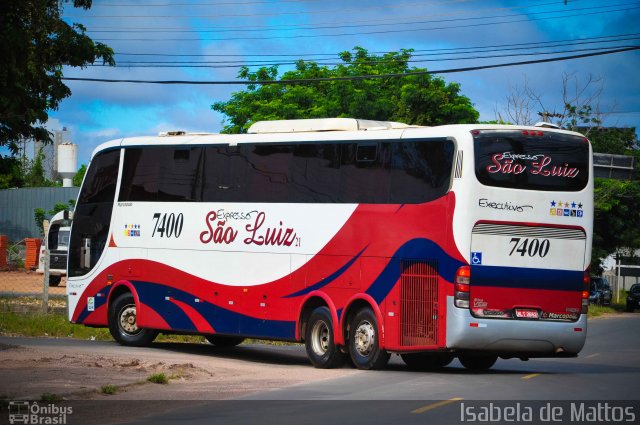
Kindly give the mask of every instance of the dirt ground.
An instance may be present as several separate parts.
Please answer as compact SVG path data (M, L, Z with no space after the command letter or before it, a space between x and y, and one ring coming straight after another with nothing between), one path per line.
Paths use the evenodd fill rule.
M147 416L198 405L214 400L224 400L299 384L356 374L357 370L349 368L326 370L313 368L307 361L302 346L280 347L261 345L244 345L231 349L220 349L207 344L156 343L152 348L125 348L111 342L99 341L92 342L56 339L0 337L0 414L4 415L2 403L17 400L33 400L41 404L52 401L45 397L54 397L55 405L74 406L73 420L67 423L97 424L102 425L124 423ZM162 372L168 379L168 384L149 383L148 377ZM115 394L107 394L102 390L108 385L115 387Z
M43 275L39 274L34 271L20 270L15 271L0 271L0 293L11 292L11 293L32 294L41 294L43 291ZM56 287L49 286L48 290L50 295L65 295L66 291L66 278L62 278L61 283Z
M54 394L68 400L116 399L131 400L221 400L316 380L327 379L358 372L349 368L329 370L315 369L306 360L303 347L239 346L232 351L219 349L209 345L167 343L151 348L128 349L118 346L114 343L96 341L94 347L90 344L56 344L52 346L30 345L28 339L2 337L0 343L0 399L11 400L21 399L40 400L43 394ZM162 372L169 380L169 384L155 384L147 381L148 376ZM114 395L104 394L101 390L104 385L113 385L118 389Z

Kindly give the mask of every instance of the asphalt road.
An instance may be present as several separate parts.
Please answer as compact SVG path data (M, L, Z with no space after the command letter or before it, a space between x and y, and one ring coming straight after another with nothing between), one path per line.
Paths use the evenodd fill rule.
M143 424L302 424L306 425L334 423L365 424L429 424L490 423L544 423L561 421L565 423L640 423L640 313L599 318L589 321L587 343L577 359L499 360L491 370L483 373L469 373L456 361L440 372L414 372L407 369L398 357L394 355L386 371L355 371L345 368L345 376L256 393L232 400L165 405L162 414L155 414L151 407L144 419L139 417L130 423ZM112 344L67 340L43 340L34 340L33 344L54 344L76 350L90 343L96 348L127 356L152 353L158 359L174 356L178 352L191 356L211 356L211 351L203 346L184 344L157 344L151 349L133 349ZM301 366L307 364L303 348L296 346L279 347L260 345L243 345L222 355L232 360L281 365ZM124 406L112 401L106 408L144 408L139 404L128 402Z
M589 321L587 345L577 359L535 359L525 362L518 360L499 360L490 371L483 373L469 373L456 361L439 373L418 373L407 370L398 357L394 357L387 370L362 372L356 375L256 394L233 401L214 402L144 419L140 424L171 424L178 423L201 424L246 424L257 423L292 424L362 423L371 424L451 424L480 422L485 423L546 423L550 422L577 423L639 423L640 414L640 314L625 314Z

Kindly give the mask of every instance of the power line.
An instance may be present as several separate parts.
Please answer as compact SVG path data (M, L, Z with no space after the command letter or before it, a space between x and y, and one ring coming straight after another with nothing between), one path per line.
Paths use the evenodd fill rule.
M307 58L303 59L296 57L282 59L287 62L272 62L264 63L265 59L255 60L232 60L202 61L186 60L182 61L140 60L118 60L116 65L145 64L175 64L230 65L234 64L237 65L256 66L279 65L294 64L301 60L311 62L315 62L323 65L332 64L326 62L335 60L337 54L332 54L328 57L318 58ZM467 50L461 51L463 48L456 51L424 53L410 53L411 58L408 62L428 61L416 59L428 56L444 56L465 54L516 51L547 48L565 47L589 44L611 43L615 42L640 40L640 37L629 37L602 41L581 42L561 44L557 43L537 47L533 46L523 47L495 48L497 49L481 48L474 51ZM588 49L584 49L581 51L618 48L627 46L609 46L605 47L595 47ZM374 63L389 63L401 61L403 59L390 59L392 60L379 59ZM454 60L452 59L433 59L430 61L437 60ZM515 53L504 56L515 56ZM358 62L364 64L374 62ZM552 52L555 53L567 53L565 52ZM550 54L542 52L539 54ZM529 54L538 54L534 52ZM383 52L386 54L391 52Z
M129 62L124 61L117 64L116 67L127 68L208 68L212 69L231 68L239 68L245 66L274 66L295 65L298 61L286 62L276 62L238 63L234 64L226 62L190 62L186 61L180 62L137 62L133 61ZM480 59L488 59L512 57L540 55L548 55L565 53L601 51L604 50L619 49L637 46L609 46L605 47L582 49L564 50L548 52L536 52L486 55L484 56L475 56L423 59L413 59L405 60L401 59L362 61L357 62L358 65L386 64L407 62L408 63L419 63L441 61L475 60ZM343 65L343 63L321 63L321 65L330 66ZM109 65L96 64L87 66L95 67L109 67Z
M317 2L322 0L280 0L276 2L270 1L253 1L239 2L235 1L227 2L192 3L164 3L160 4L156 3L124 4L111 3L107 4L96 3L92 4L92 8L99 7L165 7L188 6L216 6L231 5L236 6L262 4L275 5L282 3L302 3Z
M283 11L268 13L234 14L202 15L203 14L193 15L110 15L86 16L63 16L64 18L73 19L125 19L172 18L170 19L183 18L187 19L196 18L200 18L257 17L291 15L300 15L333 14L355 12L361 13L367 10L392 9L420 6L424 6L425 2L416 2L412 3L405 3L392 5L372 6L357 8L349 8L326 10L302 11L289 12ZM457 3L477 1L478 0L455 0L453 2ZM452 2L441 2L439 3L433 3L427 5L451 4Z
M568 39L551 41L493 45L463 47L428 49L411 49L412 52L442 52L464 50L494 49L502 48L519 47L528 48L540 45L544 47L554 47L547 45L552 44L568 43L577 45L582 44L604 43L608 42L632 40L637 38L620 38L623 37L631 37L640 35L640 33L631 33L627 34L609 35L604 36L574 39ZM126 56L147 56L170 57L244 57L248 56L257 57L293 57L298 58L310 56L326 56L335 57L337 53L300 53L278 54L258 54L254 53L244 54L179 54L157 53L142 53L116 52L115 55ZM375 54L382 54L393 53L389 51L374 51ZM606 39L616 39L614 40L604 40ZM504 49L508 51L513 49Z
M300 38L309 38L332 37L362 35L385 34L440 30L480 27L480 26L510 24L514 23L556 19L564 19L579 16L600 15L605 13L626 12L632 9L638 9L640 6L630 8L591 12L560 16L521 19L499 22L488 22L473 24L423 28L404 29L377 31L371 31L344 33L313 35L307 35L303 34L290 36L248 37L208 38L203 37L193 38L114 38L107 38L97 39L96 41L108 42L115 41L154 41L158 42L175 41L226 41L249 40L297 39Z
M392 22L378 25L392 25L416 23L417 22L406 22L406 20L412 20L430 18L440 16L444 17L448 16L476 14L486 11L503 11L546 6L557 5L557 1L537 4L495 8L476 9L472 11L465 10L461 11L426 15L427 16L409 16L380 19L356 20L323 22L312 24L291 24L261 25L215 26L215 31L222 30L248 30L255 31L267 29L315 29L327 25L331 25L329 28L351 27L358 26L353 24L365 24L361 26L374 26L378 23L383 22ZM171 27L165 28L156 26L150 27L107 27L93 26L89 31L94 33L103 32L196 32L209 30L211 27ZM610 7L624 6L635 3L627 3L603 6L599 8ZM350 24L343 26L336 26L340 24ZM568 11L575 10L585 10L583 9L571 9Z
M230 81L199 81L177 80L144 80L122 79L86 78L72 77L63 77L62 79L68 81L103 82L108 83L127 83L146 84L183 85L277 85L287 84L289 85L341 81L354 81L371 79L392 78L396 78L435 74L447 74L525 65L545 63L568 60L640 50L640 46L634 46L626 48L569 56L499 64L483 65L470 67L446 69L441 70L386 74L337 77L282 80Z
M488 16L481 16L462 18L419 20L385 23L371 23L340 25L312 24L290 25L278 25L251 27L245 26L237 27L218 27L214 29L203 28L195 29L179 29L173 30L155 29L133 29L119 28L107 30L89 30L90 33L196 33L200 34L209 33L227 33L232 32L236 33L249 32L282 31L317 30L351 28L360 28L383 27L402 25L414 25L438 23L466 21L494 19L517 17L522 16L521 12L513 14L508 14ZM566 10L554 10L539 12L529 13L528 16L537 15L547 15L551 13L568 13L574 11L582 11L608 9L623 6L638 5L637 1L629 3L623 3Z

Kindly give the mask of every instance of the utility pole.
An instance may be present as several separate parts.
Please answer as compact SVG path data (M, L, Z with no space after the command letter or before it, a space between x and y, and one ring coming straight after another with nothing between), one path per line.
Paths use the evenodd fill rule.
M541 111L543 112L538 112L538 115L542 117L543 122L550 122L549 119L550 118L562 118L563 116L562 114L550 112L548 111Z

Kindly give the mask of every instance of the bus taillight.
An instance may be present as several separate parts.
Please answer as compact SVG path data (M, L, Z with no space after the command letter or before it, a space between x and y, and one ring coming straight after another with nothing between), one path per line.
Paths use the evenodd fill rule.
M589 305L590 285L590 279L589 272L585 270L583 277L583 290L581 295L582 301L582 305L581 314L587 314Z
M462 266L456 271L455 280L455 290L454 303L456 307L463 308L469 308L469 294L470 272L470 266Z

